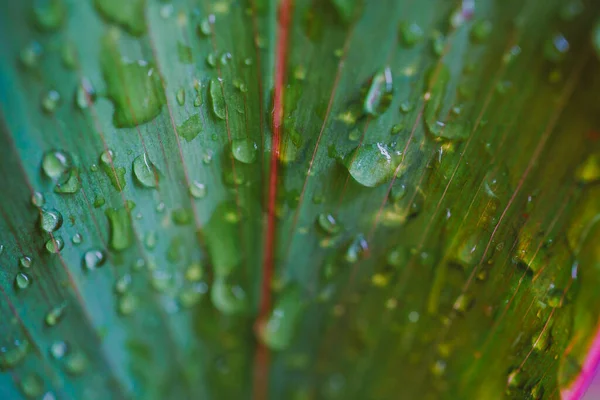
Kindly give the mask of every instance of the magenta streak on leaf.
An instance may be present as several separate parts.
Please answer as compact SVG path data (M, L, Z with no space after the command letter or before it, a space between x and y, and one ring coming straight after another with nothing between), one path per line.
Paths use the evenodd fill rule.
M561 391L561 398L564 400L579 400L585 393L595 375L595 371L600 363L600 324L597 325L595 336L590 345L587 356L582 366L579 374L575 380L570 386Z

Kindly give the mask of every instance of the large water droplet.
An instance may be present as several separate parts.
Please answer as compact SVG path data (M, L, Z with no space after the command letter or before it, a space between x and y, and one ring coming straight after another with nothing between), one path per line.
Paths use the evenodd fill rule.
M42 208L40 211L40 226L42 230L46 232L51 233L57 230L61 227L63 223L63 219L62 214L58 211L54 209L48 209Z
M190 184L189 191L193 198L199 199L203 198L206 196L207 192L206 186L204 184L197 181L194 181Z
M252 163L256 160L257 150L257 145L253 141L246 139L233 139L231 145L232 153L235 159L243 163L249 164Z
M222 87L220 82L216 79L211 79L209 86L209 92L211 100L212 106L213 111L216 117L220 119L226 119L226 105Z
M54 254L59 253L64 247L64 242L62 238L58 236L54 236L46 241L45 246L46 249L49 253Z
M69 154L62 150L51 150L46 152L45 152L42 158L42 169L45 175L52 180L62 182L66 180L65 176L72 166L72 160Z
M245 311L248 304L246 293L240 286L226 278L218 277L214 281L211 290L210 297L213 304L221 313L228 315L238 314Z
M18 272L15 278L15 287L20 290L22 290L26 289L30 286L31 282L31 279L29 275L23 272Z
M397 155L387 145L380 143L366 144L357 148L344 158L343 162L351 175L359 184L369 187L376 187L390 180L394 173L397 163Z
M133 162L133 169L134 175L139 183L144 187L153 188L157 186L159 178L156 168L145 153L135 158Z
M291 343L304 307L300 291L297 287L293 286L284 290L277 300L267 320L262 322L258 328L258 335L260 340L268 347L272 350L280 351L289 347Z
M100 15L108 21L119 25L129 33L135 36L141 36L146 30L145 5L147 0L94 0L94 5Z
M117 128L126 127L133 127L150 121L159 115L166 100L160 76L152 64L143 60L129 61L125 58L120 56L117 40L114 35L108 34L102 40L101 62L103 74L106 84L106 94L112 101L114 105L113 123ZM111 0L107 2L123 3L119 0ZM96 3L103 3L106 1L96 1ZM139 20L144 21L144 16Z

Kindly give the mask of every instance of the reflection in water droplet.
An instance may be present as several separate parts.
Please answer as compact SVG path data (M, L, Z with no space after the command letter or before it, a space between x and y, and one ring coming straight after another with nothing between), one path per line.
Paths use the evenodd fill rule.
M61 227L63 222L63 218L61 213L54 209L46 209L42 208L40 214L40 226L42 230L46 232L51 233L57 230Z

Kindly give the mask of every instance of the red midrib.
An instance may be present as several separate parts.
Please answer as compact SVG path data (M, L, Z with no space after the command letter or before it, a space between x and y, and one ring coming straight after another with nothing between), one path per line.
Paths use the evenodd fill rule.
M282 0L279 11L279 20L277 38L275 68L272 151L270 160L268 202L268 216L265 239L259 312L255 325L255 332L259 331L261 326L266 323L271 307L271 292L270 288L274 266L276 218L276 205L278 166L281 138L281 128L283 117L284 93L285 77L289 30L293 0ZM270 357L269 350L263 343L259 342L256 350L254 364L254 375L253 396L254 400L263 400L268 398L269 364Z

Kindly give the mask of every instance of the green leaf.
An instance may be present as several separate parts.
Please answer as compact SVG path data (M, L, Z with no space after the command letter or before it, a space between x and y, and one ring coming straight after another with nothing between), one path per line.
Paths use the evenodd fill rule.
M350 0L124 0L118 1L30 0L7 2L0 17L0 289L0 391L2 398L197 399L532 399L579 398L599 361L600 285L600 170L598 25L600 10L593 0L470 1Z

